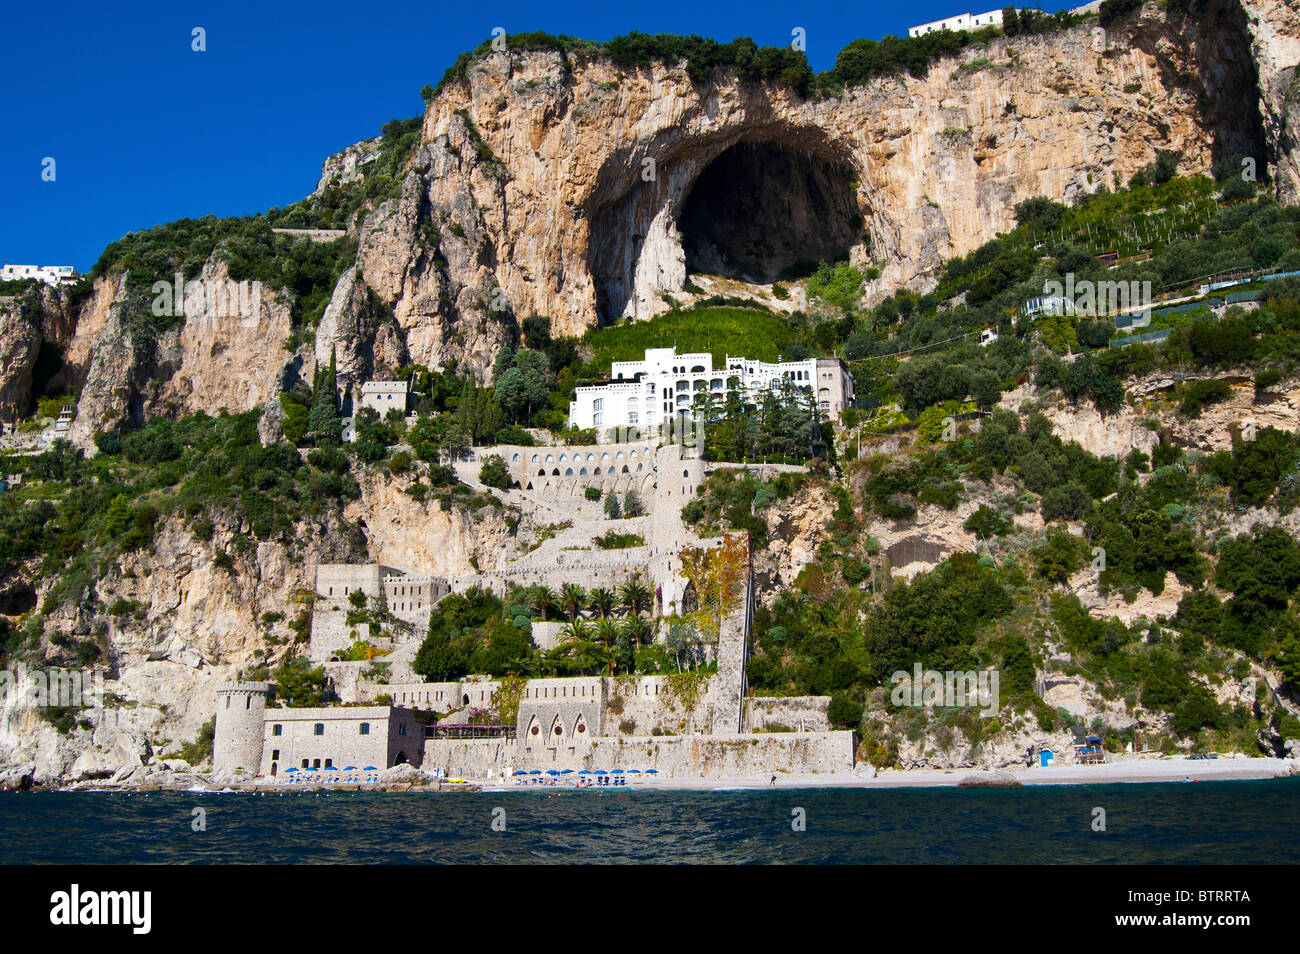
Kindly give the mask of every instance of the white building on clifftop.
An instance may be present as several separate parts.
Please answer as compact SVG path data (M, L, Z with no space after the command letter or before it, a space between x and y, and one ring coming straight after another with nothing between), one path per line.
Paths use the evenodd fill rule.
M983 29L989 27L1003 27L1003 13L1002 8L974 15L966 13L908 28L908 37L918 37L926 34L945 30L964 31Z
M0 281L6 281L28 279L34 279L52 285L58 285L65 282L75 281L77 277L75 268L71 266L44 266L4 264L0 269Z

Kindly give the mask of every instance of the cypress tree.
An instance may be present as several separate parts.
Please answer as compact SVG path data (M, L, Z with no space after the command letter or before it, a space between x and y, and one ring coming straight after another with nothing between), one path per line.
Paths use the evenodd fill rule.
M318 368L314 377L313 405L308 419L308 433L314 440L317 445L335 445L339 443L341 431L341 420L338 412L336 382L336 356L332 348L329 369L323 375Z

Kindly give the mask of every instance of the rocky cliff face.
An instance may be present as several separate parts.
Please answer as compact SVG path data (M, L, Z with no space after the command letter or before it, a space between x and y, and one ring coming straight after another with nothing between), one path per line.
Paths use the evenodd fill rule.
M623 71L606 62L566 63L558 53L493 53L428 105L422 143L399 196L366 219L357 268L342 280L316 340L319 361L334 347L348 376L409 360L435 365L456 358L483 372L500 344L516 333L518 316L549 314L556 334L575 334L600 321L661 312L663 292L682 292L689 268L766 281L804 260L844 255L882 268L873 294L904 284L923 287L945 258L966 253L1011 224L1014 203L1039 193L1072 200L1084 193L1125 182L1162 147L1181 151L1186 172L1205 172L1216 158L1265 153L1251 36L1287 34L1295 12L1273 3L1253 35L1236 3L1211 2L1168 20L1157 10L1104 32L1086 26L1056 36L996 41L991 47L936 64L924 79L889 77L823 100L806 100L786 89L725 80L697 87L677 65ZM356 148L327 162L325 181L356 162Z
M962 59L939 62L924 79L890 77L821 101L804 100L788 90L726 82L696 88L681 69L662 65L626 73L599 61L566 71L558 53L494 54L472 68L466 81L432 102L424 120L426 142L454 139L467 117L504 168L504 175L474 190L498 260L497 276L516 314L549 313L563 332L579 331L599 318L649 314L664 307L657 293L682 289L688 249L708 249L701 262L764 258L763 279L783 263L779 242L758 257L735 236L701 231L693 211L717 201L718 175L754 186L748 222L797 229L815 207L820 235L882 265L881 287L924 281L944 258L968 251L1011 223L1014 202L1037 193L1068 198L1127 179L1161 147L1181 150L1187 171L1204 171L1216 152L1249 151L1258 128L1246 34L1221 17L1204 24L1148 18L1097 37L1086 26L1062 35L999 41ZM763 177L762 168L786 168L796 175Z
M455 359L483 374L526 315L549 315L556 334L572 334L623 315L648 316L668 307L659 295L682 291L689 268L765 282L810 259L849 254L857 264L875 263L882 273L867 291L874 298L900 285L925 288L944 259L968 252L1012 224L1014 203L1033 194L1068 199L1127 180L1162 148L1179 150L1185 172L1206 171L1214 160L1248 155L1274 165L1282 193L1292 194L1297 177L1291 115L1300 30L1295 6L1275 0L1197 0L1186 14L1166 14L1155 6L1105 29L1087 24L1058 35L1004 39L933 65L926 76L884 78L824 99L806 99L781 86L741 83L725 75L696 86L679 64L620 70L607 61L569 62L554 52L492 53L428 104L419 144L398 193L351 228L360 246L316 331L314 360L337 351L341 378L356 381L412 361L438 367ZM84 377L91 406L81 410L76 436L83 445L96 427L155 408L244 410L260 403L314 358L311 352L284 354L289 302L269 301L253 328L223 326L200 314L165 332L151 331L120 283L102 281L63 338L72 372ZM381 147L370 139L327 159L317 192L353 181ZM0 394L23 390L31 333L5 311L3 340L17 358L0 378Z
M1269 151L1268 157L1279 194L1286 201L1293 202L1300 198L1300 154L1296 153L1300 131L1300 12L1291 0L1241 0L1249 21L1253 56L1258 66L1262 113Z

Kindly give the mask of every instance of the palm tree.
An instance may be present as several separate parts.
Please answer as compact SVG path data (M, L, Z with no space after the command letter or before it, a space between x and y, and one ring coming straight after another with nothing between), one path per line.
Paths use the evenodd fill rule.
M638 615L649 608L650 602L650 591L635 578L619 586L619 596L621 604L631 615Z
M595 627L595 638L600 642L607 647L613 646L619 634L619 628L613 619L606 617L598 621Z
M624 622L623 631L633 642L636 647L647 643L652 635L652 627L646 618L639 615L630 617Z
M587 602L586 593L583 587L574 583L565 583L561 590L559 602L562 608L568 613L570 620L576 620L579 614Z
M529 603L531 607L540 617L542 621L547 620L551 612L557 609L559 605L558 599L555 593L551 588L540 584L529 588Z
M606 588L598 587L590 591L588 598L588 606L598 613L602 619L610 616L616 603L616 595Z
M576 619L565 624L561 629L561 636L565 642L584 642L588 640L590 631L588 624L582 620Z

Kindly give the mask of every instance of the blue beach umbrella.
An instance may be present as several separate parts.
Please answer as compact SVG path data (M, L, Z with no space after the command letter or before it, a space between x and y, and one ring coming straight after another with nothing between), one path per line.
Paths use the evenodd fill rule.
M347 771L355 771L357 767L353 766L347 766L342 770Z
M532 770L528 773L531 775L537 775L542 774L541 770Z
M367 766L363 768L363 771L379 771L375 766Z
M512 772L512 776L522 776L529 774L523 770L516 770Z
M594 774L590 771L585 769L580 771L576 774L583 775L589 775Z
M612 770L611 774L624 774L623 770L619 769L614 769L616 770Z
M651 769L646 771L645 775L646 774L658 774L656 769Z
M634 769L630 769L632 770L627 770L628 774L641 774L640 770Z
M610 774L604 770L598 770L593 774L600 775L605 775Z
M574 770L570 769L565 769L560 772L561 775L566 774L572 774Z

